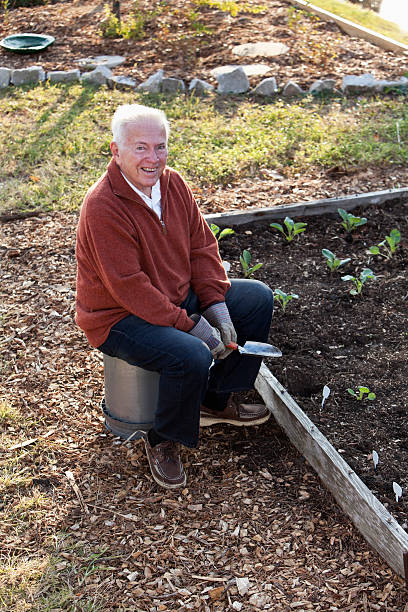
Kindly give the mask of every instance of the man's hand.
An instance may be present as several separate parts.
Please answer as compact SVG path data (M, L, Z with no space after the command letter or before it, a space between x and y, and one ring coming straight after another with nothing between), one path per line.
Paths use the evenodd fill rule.
M192 335L199 338L206 343L210 350L214 359L224 358L222 356L226 349L221 339L221 335L217 328L212 327L207 321L206 319L198 314L193 314L190 318L195 322L195 326L188 332Z
M214 327L220 331L222 340L225 346L228 346L231 342L236 343L237 341L237 334L229 314L229 312L225 302L221 302L208 307L203 313L203 317ZM226 348L223 354L219 358L223 359L231 353L232 349Z

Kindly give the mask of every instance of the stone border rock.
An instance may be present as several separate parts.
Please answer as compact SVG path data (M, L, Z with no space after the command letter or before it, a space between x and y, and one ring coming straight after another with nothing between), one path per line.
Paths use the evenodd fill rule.
M111 88L128 89L149 93L159 93L176 94L186 92L200 96L214 91L221 95L251 94L256 96L273 97L279 95L285 98L293 98L308 95L349 95L372 94L395 92L408 93L408 77L402 76L395 81L379 80L370 74L343 76L341 90L335 89L335 80L324 78L314 81L307 90L303 90L296 82L289 81L279 88L275 77L264 78L257 86L251 90L247 74L249 66L243 65L218 67L215 75L218 85L216 91L213 85L198 78L193 78L188 87L182 79L166 76L161 68L145 81L139 84L134 80L125 76L115 76L109 66L110 58L114 67L126 60L118 56L100 56L100 64L97 57L78 60L79 64L93 69L82 73L77 69L65 71L51 71L46 73L40 65L19 69L0 68L0 89L12 85L16 86L39 83L47 80L51 83L66 83L80 81L99 86L104 85Z

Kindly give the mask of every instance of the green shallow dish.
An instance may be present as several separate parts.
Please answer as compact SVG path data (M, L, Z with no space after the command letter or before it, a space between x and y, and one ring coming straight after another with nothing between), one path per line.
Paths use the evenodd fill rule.
M47 35L42 35L31 33L22 33L20 34L10 35L0 41L0 46L9 51L22 54L37 53L42 51L54 43L55 39L54 37Z

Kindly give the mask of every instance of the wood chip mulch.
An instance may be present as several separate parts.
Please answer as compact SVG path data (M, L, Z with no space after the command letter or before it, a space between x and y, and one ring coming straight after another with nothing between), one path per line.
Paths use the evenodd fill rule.
M371 611L408 612L405 584L368 546L334 502L303 457L298 454L272 419L266 425L251 429L223 427L203 428L199 448L183 452L189 482L182 492L161 491L151 479L141 442L121 443L104 430L100 404L103 394L103 372L100 355L89 347L73 321L75 281L74 244L77 215L57 213L5 223L0 245L2 273L1 397L23 413L21 421L3 426L3 461L18 457L18 466L30 480L24 485L7 491L1 509L6 516L22 496L41 495L42 509L27 511L23 531L15 529L15 521L3 520L0 528L2 553L28 559L56 555L58 562L54 570L59 588L70 585L76 604L68 609L85 610L91 601L107 610L170 611L179 610L228 611L241 610L366 612ZM25 609L35 609L36 593L32 593Z

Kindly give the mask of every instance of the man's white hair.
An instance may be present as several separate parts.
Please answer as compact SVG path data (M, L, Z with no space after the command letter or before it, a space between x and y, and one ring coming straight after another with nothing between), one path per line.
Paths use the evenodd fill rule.
M158 109L138 104L126 104L118 107L113 116L111 126L114 142L121 144L123 140L125 131L128 124L147 120L154 121L161 125L165 131L167 143L170 131L170 125L164 112Z

